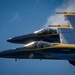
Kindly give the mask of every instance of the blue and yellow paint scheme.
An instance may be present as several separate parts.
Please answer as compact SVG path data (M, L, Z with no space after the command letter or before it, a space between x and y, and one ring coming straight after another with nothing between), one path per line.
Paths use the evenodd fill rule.
M73 44L66 44L56 43L52 43L40 41L35 41L37 42L32 42L28 44L27 44L24 46L19 48L15 48L7 50L0 52L0 57L4 58L8 58L23 59L55 59L62 60L75 61L75 45Z
M33 33L21 36L14 37L7 40L8 42L22 44L26 44L26 45L22 47L16 48L11 49L0 52L0 57L3 58L8 58L23 59L53 59L64 60L68 60L70 64L75 65L75 20L74 22L75 18L75 12L57 12L57 14L64 14L65 18L68 22L68 25L49 25L49 27L54 27L57 29L55 30L50 28L46 29L43 29L36 31Z

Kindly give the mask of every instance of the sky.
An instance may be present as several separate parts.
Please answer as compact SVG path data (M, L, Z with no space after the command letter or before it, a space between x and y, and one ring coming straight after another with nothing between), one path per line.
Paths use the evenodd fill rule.
M0 0L0 51L6 50L14 47L22 46L24 45L19 44L19 45L11 43L6 42L6 41L8 38L20 35L28 34L29 33L34 32L34 31L48 26L48 24L66 24L66 22L64 22L64 17L60 15L56 15L55 12L58 11L75 11L75 0ZM60 60L40 60L42 61L38 60L28 59L24 59L16 61L14 59L10 59L0 58L0 75L75 75L75 66L72 65L68 63L68 61L64 60L58 61Z

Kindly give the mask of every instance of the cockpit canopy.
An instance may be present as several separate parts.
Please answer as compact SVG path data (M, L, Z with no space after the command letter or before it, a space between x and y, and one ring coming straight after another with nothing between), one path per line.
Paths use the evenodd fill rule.
M57 34L57 32L58 34L57 29L47 28L43 29L41 29L37 31L34 32L34 34L42 35L47 34Z
M32 42L28 44L25 45L26 48L43 48L56 45L56 44L46 42L40 41L35 41L37 42Z

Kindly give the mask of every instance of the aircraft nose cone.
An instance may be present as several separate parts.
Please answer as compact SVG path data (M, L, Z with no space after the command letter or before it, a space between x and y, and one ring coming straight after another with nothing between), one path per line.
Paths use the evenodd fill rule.
M15 36L14 38L10 38L6 41L12 43L16 43L18 40Z
M24 40L26 36L24 37L19 36L17 37L10 38L6 41L8 42L13 43L18 43Z
M13 42L13 40L14 39L10 38L6 41L9 42Z
M27 42L32 40L35 36L34 34L27 34L29 35L24 35L11 38L8 39L7 42L14 43L23 44L27 43Z

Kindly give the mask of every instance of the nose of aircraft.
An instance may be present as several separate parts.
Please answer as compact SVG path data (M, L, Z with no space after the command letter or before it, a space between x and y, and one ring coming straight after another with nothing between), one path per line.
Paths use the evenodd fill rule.
M35 35L36 34L27 34L29 35L24 35L11 38L8 39L7 42L15 43L24 44L29 41L33 39L34 39Z
M6 41L8 42L12 42L13 40L14 39L10 38Z
M21 43L26 40L27 40L27 36L19 36L17 37L10 38L6 41L8 42L13 43Z

